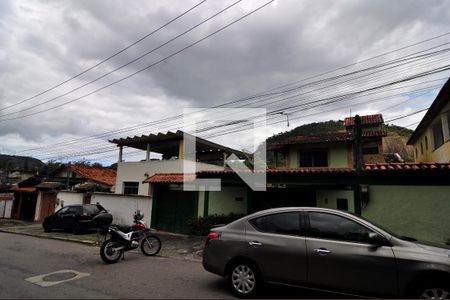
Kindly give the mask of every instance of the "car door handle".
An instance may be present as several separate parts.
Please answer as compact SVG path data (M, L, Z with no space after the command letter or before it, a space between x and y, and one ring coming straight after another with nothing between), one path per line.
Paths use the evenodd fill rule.
M262 246L262 243L261 243L257 241L253 241L249 242L250 247L251 246L253 246L257 247Z
M323 256L327 255L331 253L332 252L324 248L316 248L318 249L314 249L312 250L322 256Z

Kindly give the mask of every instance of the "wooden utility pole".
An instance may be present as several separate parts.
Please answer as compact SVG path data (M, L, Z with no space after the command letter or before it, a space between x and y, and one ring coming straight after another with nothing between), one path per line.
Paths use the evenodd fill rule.
M361 215L361 189L360 182L362 174L363 168L363 163L362 142L362 138L361 119L359 115L355 115L355 124L353 133L354 135L354 157L356 173L356 177L354 187L354 204L355 214Z

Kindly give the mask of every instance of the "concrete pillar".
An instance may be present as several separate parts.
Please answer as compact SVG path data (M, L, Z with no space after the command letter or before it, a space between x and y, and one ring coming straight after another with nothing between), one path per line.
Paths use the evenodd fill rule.
M441 113L441 117L442 127L443 131L444 143L450 139L450 133L449 122L448 117L449 117L447 113L443 113L442 115Z
M179 159L184 159L184 140L180 140L179 143Z
M123 161L123 146L119 146L119 156L118 161L119 163Z
M146 156L146 161L150 161L150 143L147 143Z

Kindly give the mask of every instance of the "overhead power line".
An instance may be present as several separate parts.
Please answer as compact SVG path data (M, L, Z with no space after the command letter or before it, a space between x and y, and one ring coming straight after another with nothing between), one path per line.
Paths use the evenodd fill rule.
M167 118L165 119L170 119L174 120L175 118L175 121L178 116L174 116L174 117ZM338 97L338 96L335 95L335 98L341 100L342 96L342 95ZM303 102L301 105L305 106L304 110L305 109L309 109L312 107L306 107L305 105ZM325 100L327 100L332 99L333 101L333 96L332 98L328 97L329 98L325 98ZM433 74L431 73L427 73L423 76L428 76L429 74ZM159 122L157 121L153 121L155 122L151 122L155 124ZM437 69L441 71L443 70L441 69ZM288 110L291 107L287 107ZM163 122L159 123L161 124L165 123ZM323 101L324 99L320 99ZM409 79L412 80L412 79L413 78ZM446 67L445 65L444 67ZM326 104L328 104L327 102ZM285 107L284 109L286 109Z
M20 119L30 116L36 115L42 113L55 109L80 100L100 91L110 87L140 73L153 67L161 63L198 44L222 31L228 28L238 22L246 18L260 10L265 7L271 3L276 0L271 0L237 19L218 29L202 38L159 60L133 73L111 83L95 90L86 94L71 100L55 106L46 109L16 117L4 119L0 120L2 122L13 120ZM243 0L239 0L239 2Z
M239 0L235 2L216 13L204 20L172 38L147 52L118 67L83 84L62 94L47 100L23 109L18 111L8 113L0 115L0 117L17 114L25 112L54 101L70 94L96 82L128 66L152 53L156 51L185 35L214 18L241 2L243 0Z
M156 29L147 34L125 47L104 59L94 65L75 75L39 93L11 105L0 108L0 111L6 110L8 109L29 101L47 93L73 80L90 71L120 54L139 43L161 30L192 11L208 0L203 0L182 13Z

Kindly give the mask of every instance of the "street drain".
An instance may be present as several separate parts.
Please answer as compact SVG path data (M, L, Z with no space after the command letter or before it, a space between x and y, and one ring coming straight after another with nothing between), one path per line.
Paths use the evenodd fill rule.
M91 275L88 273L84 273L73 270L61 270L54 272L50 273L27 278L25 280L32 283L42 287L50 287L61 283L78 279Z

